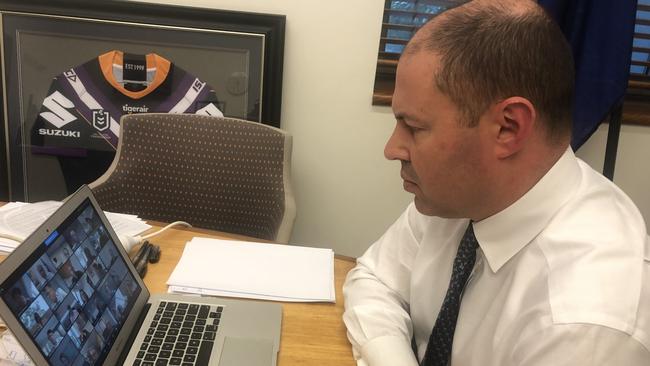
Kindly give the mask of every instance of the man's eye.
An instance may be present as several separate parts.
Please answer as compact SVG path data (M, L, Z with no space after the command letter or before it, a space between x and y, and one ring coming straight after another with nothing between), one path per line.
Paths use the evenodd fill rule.
M402 118L398 117L399 118L396 118L398 124L402 125L405 128L410 132L413 133L419 132L425 130L421 127L416 125Z
M418 132L423 131L423 127L422 129L421 127L407 124L408 129L415 133L416 132Z

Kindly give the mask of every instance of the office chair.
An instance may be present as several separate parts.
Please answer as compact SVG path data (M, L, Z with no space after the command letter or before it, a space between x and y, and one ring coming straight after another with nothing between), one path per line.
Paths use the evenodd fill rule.
M120 136L115 158L107 172L90 185L101 207L107 211L135 214L145 219L167 222L183 220L197 227L244 235L287 244L290 237L296 213L296 208L290 181L290 170L292 146L292 136L285 131L258 123L236 119L190 114L175 114L153 113L125 115L120 122Z

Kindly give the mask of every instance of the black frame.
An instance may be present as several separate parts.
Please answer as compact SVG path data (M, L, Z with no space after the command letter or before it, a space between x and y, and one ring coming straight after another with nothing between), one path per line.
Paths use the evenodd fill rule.
M170 5L166 5L115 0L0 0L0 12L10 12L59 16L72 18L93 19L144 25L166 26L195 29L202 29L256 34L264 37L262 77L262 90L260 122L280 128L282 92L282 83L285 27L286 17L282 15L252 13ZM26 200L25 194L14 188L12 193L9 187L18 187L22 182L22 171L18 180L14 179L15 173L10 172L8 163L11 158L8 131L8 124L5 106L10 95L4 95L4 90L0 89L2 100L0 111L3 125L0 131L0 171L0 200ZM7 54L7 36L3 27L1 31L4 42L4 48L0 50L3 63L10 57L16 56ZM5 85L4 72L0 77L0 82ZM12 161L11 166L18 165Z

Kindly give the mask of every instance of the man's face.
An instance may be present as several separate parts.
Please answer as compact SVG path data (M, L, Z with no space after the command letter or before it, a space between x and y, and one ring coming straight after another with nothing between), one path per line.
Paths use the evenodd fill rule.
M435 85L434 76L438 66L438 56L425 50L415 54L403 56L398 65L392 108L396 118L396 127L385 148L385 157L390 160L400 160L402 164L401 175L404 181L404 189L414 194L414 201L417 208L422 214L446 217L469 217L472 207L477 199L486 168L482 157L485 149L481 135L485 132L480 126L472 128L466 127L461 121L461 115L450 99L439 91Z
M62 275L66 278L70 277L73 275L73 271L70 263L68 262L65 262L61 268L61 271Z

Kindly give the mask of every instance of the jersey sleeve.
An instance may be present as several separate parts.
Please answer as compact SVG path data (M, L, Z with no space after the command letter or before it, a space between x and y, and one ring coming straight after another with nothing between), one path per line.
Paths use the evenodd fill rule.
M206 115L220 117L224 117L224 115L218 106L219 104L216 94L214 90L211 86L206 83L203 88L197 99L197 103L196 114Z
M109 137L104 136L98 128L103 126L103 130L108 130L113 121L108 112L98 105L87 105L88 101L96 102L90 92L86 89L76 90L80 87L83 88L83 82L73 68L54 78L46 96L43 101L32 130L32 152L42 154L83 156L87 150L106 151L114 151L115 148Z

